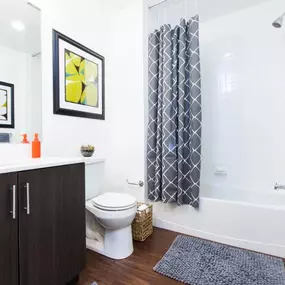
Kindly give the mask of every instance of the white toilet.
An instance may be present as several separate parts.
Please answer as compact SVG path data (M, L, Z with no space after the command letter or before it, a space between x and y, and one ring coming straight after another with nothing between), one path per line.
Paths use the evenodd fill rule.
M133 251L133 246L131 225L136 213L137 206L135 197L128 194L109 192L100 194L100 187L103 180L103 171L104 165L103 161L98 163L90 164L86 165L86 207L87 211L86 216L86 240L87 248L114 259L122 259L131 255Z

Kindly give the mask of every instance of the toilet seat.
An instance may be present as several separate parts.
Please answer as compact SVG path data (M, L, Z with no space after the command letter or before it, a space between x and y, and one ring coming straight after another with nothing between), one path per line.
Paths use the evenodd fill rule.
M108 192L110 193L105 193L98 196L92 199L92 205L97 208L104 211L122 211L127 210L136 206L136 198L128 194L122 193L118 193Z

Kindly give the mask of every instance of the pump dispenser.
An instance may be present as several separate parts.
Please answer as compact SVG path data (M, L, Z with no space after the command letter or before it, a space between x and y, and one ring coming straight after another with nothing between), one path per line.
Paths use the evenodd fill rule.
M21 143L24 144L29 144L28 137L27 139L27 134L25 133L20 136L22 136L22 140Z
M40 158L41 156L41 142L39 140L38 133L35 133L34 136L34 140L32 142L32 158Z

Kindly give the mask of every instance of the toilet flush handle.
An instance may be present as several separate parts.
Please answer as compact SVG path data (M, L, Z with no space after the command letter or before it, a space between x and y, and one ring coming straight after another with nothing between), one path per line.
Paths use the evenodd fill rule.
M143 187L144 186L144 182L142 181L137 182L139 183L135 183L129 182L128 178L127 180L126 180L129 185L138 186Z

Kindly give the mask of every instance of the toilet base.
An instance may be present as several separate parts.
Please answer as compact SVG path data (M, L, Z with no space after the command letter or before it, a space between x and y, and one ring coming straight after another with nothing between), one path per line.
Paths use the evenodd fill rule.
M123 259L129 257L133 253L133 249L132 230L130 226L114 231L105 229L104 246L96 241L86 238L86 244L87 248L94 251L113 259Z

